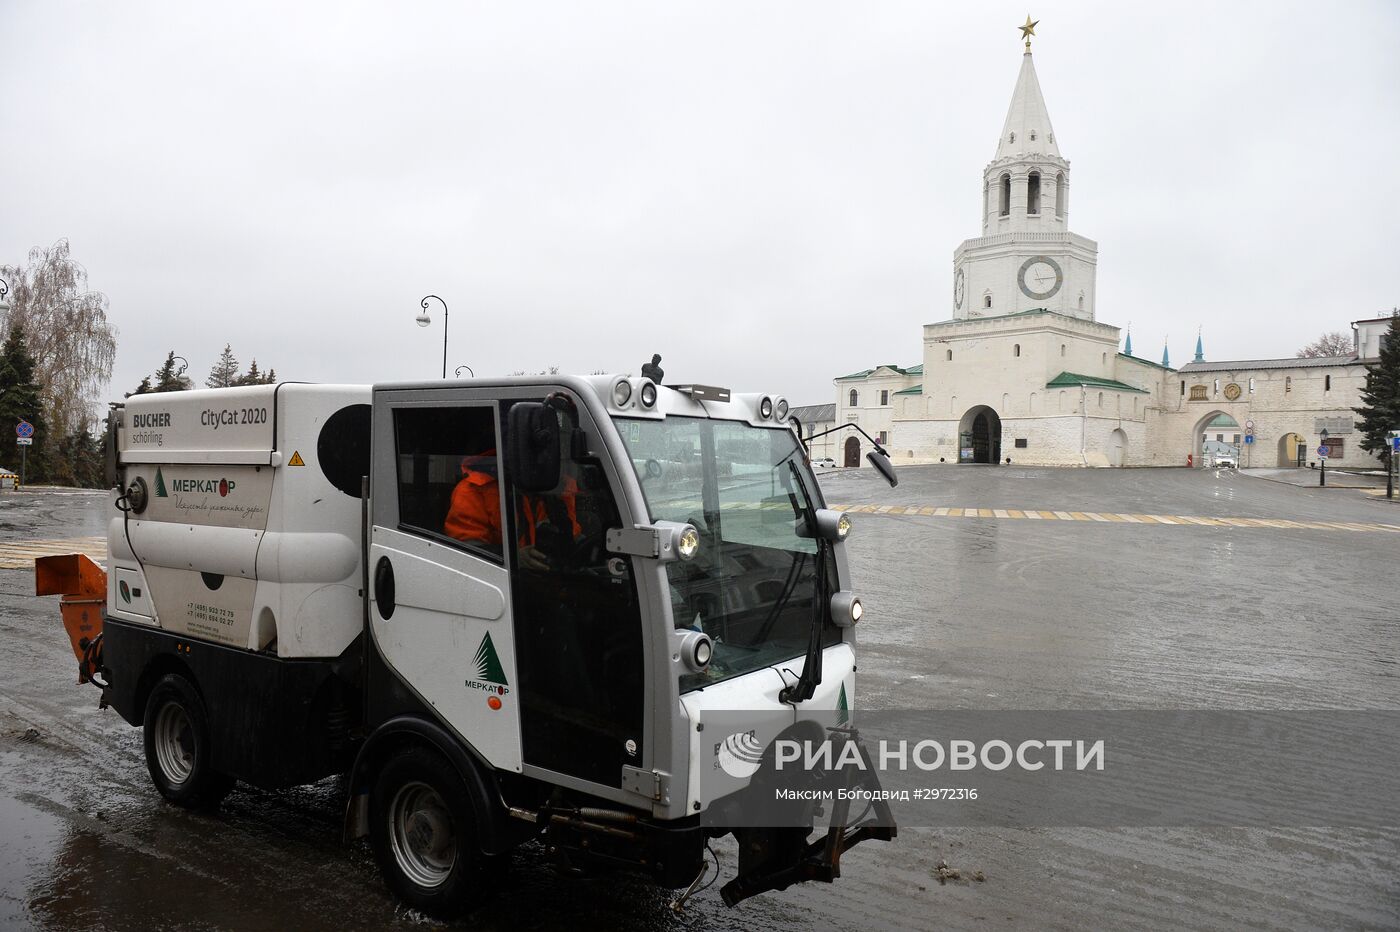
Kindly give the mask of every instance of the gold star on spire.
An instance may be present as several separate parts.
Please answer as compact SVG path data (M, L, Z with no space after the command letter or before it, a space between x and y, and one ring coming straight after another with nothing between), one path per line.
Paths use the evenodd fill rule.
M1038 21L1032 21L1028 14L1025 24L1018 27L1022 32L1022 36L1025 40L1025 46L1028 52L1031 47L1030 37L1035 35L1035 28L1038 24Z

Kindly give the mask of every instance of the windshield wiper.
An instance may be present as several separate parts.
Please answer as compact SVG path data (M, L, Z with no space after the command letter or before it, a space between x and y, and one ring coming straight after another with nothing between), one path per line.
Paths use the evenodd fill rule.
M826 584L827 561L828 548L832 545L818 532L810 493L795 462L789 461L788 465L806 503L804 511L809 530L817 546L815 573L815 592L813 600L813 615L803 672L795 684L784 687L779 694L779 702L795 704L810 699L821 682L823 654L822 637L827 607Z

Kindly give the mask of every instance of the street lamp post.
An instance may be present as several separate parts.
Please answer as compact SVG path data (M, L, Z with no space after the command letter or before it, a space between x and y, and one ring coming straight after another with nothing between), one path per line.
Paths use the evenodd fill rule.
M422 311L416 318L417 323L424 328L431 324L431 318L428 313L429 300L435 300L442 304L444 312L444 345L443 354L442 377L446 380L447 366L448 340L448 306L444 299L434 294L429 294L420 301Z

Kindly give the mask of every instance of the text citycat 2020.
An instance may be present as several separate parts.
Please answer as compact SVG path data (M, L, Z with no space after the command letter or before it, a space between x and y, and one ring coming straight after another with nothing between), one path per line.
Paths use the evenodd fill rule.
M179 806L216 806L238 780L271 790L347 774L346 838L368 835L387 884L404 903L438 917L463 913L491 893L507 851L535 837L564 864L641 870L661 886L694 889L706 872L708 840L733 831L740 843L737 874L721 888L726 903L804 880L835 880L843 850L863 838L893 839L893 825L713 825L740 780L702 780L701 764L725 735L703 729L716 715L765 740L840 708L843 723L857 696L854 628L861 614L844 551L849 519L825 508L785 399L701 385L663 386L657 358L644 376L542 377L359 386L296 383L136 396L113 406L108 435L112 503L107 574L78 554L43 559L35 567L40 594L65 593L63 611L83 679L101 686L103 703L143 730L148 767L158 792ZM873 452L873 462L893 482L888 460Z

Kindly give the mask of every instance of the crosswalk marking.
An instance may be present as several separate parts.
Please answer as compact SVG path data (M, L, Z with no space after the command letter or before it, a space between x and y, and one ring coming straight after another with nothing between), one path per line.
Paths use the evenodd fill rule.
M907 515L982 519L1060 521L1225 528L1290 530L1338 530L1368 533L1400 533L1400 525L1384 523L1349 522L1222 516L1211 517L1203 516L1086 512L999 508L936 506L892 506L832 504L827 506L835 510L858 514Z
M19 541L0 542L0 569L28 569L33 567L34 560L38 557L72 553L83 553L100 563L105 563L107 559L107 537L97 536L51 540Z

